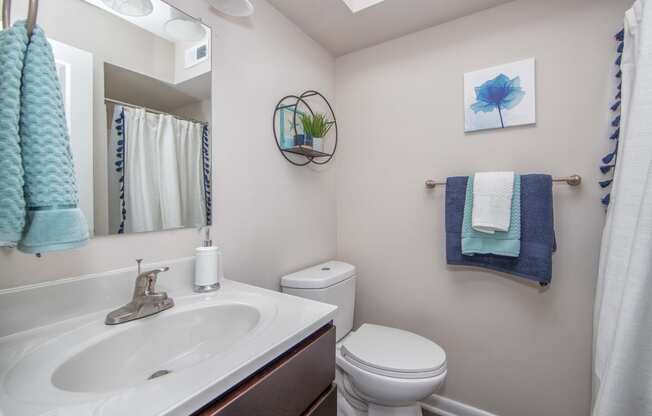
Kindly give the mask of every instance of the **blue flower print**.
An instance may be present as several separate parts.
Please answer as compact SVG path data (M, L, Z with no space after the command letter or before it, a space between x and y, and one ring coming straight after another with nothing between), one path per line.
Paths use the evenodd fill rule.
M495 78L484 83L480 87L475 87L476 99L477 101L471 105L471 109L476 113L480 112L489 113L497 109L500 119L501 127L505 128L502 111L514 108L521 102L525 94L520 85L520 77L510 78L504 74L500 74Z

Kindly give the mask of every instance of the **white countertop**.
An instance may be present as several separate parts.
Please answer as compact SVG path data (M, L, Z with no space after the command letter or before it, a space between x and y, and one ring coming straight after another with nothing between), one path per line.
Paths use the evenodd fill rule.
M63 416L188 415L237 384L333 319L337 307L283 294L232 281L224 280L221 290L208 294L193 294L186 290L169 291L176 303L175 307L158 315L115 326L107 326L102 323L107 312L117 306L72 317L65 307L50 299L42 308L56 311L44 326L34 326L42 323L44 318L30 317L24 325L26 330L17 331L23 323L12 318L11 331L0 325L0 361L0 415L5 416ZM165 314L186 313L195 309L223 304L240 303L253 305L261 311L261 318L252 331L224 350L199 363L169 375L121 389L99 393L91 392L72 392L59 389L51 382L52 366L58 365L78 352L78 345L108 338L118 331L147 324ZM32 287L27 291L0 291L0 303L5 300L4 312L9 312L7 306L58 291L74 294L80 287ZM88 285L88 276L64 282ZM125 270L122 285L125 286L130 270ZM189 270L185 259L180 268ZM57 316L66 318L51 323Z

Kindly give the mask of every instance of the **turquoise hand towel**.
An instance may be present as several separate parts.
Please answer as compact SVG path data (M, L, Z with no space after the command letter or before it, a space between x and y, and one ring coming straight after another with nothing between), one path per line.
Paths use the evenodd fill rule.
M25 202L23 192L23 171L20 145L19 130L21 77L28 40L27 33L24 25L17 24L0 32L0 246L14 247L20 239L25 223Z
M27 222L23 236L18 246L20 250L29 253L42 253L79 247L85 244L89 237L88 226L82 212L79 208L74 166L70 146L63 100L58 79L52 50L41 27L35 27L26 52L23 70L20 121L21 148L24 172L24 191L27 208Z
M512 196L511 215L509 230L507 232L497 231L493 234L489 234L476 231L472 227L473 191L473 175L468 178L466 190L462 231L462 254L466 255L481 254L491 254L512 257L519 257L520 253L521 239L521 200L520 191L521 180L520 175L515 175L514 180L514 188Z

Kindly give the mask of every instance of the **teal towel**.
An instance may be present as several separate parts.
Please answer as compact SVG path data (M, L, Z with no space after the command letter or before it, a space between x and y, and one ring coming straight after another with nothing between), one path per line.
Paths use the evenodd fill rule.
M23 171L20 147L19 129L21 76L28 40L25 26L18 24L0 32L0 246L14 247L20 239L25 223L25 202L23 192Z
M74 166L70 146L63 100L58 79L52 50L41 27L35 27L26 52L22 81L20 125L21 147L24 172L24 191L27 208L27 222L23 236L18 246L20 250L29 253L41 253L78 247L85 244L89 237L89 229L83 214L79 208Z
M515 175L514 182L514 189L512 198L510 226L507 232L496 231L493 235L476 231L472 227L473 189L473 175L468 178L465 197L464 212L462 232L462 254L466 255L481 254L491 254L512 257L519 257L520 253L521 239L521 195L520 197L521 180L520 175Z

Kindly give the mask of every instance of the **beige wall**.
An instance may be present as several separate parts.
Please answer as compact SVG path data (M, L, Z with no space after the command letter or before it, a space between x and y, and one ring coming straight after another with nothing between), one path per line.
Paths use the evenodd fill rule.
M233 279L276 289L281 275L306 265L333 257L336 251L336 218L334 174L330 169L320 173L307 168L297 168L286 162L279 153L273 141L271 119L274 107L281 96L311 88L322 90L329 99L334 96L334 61L330 55L263 0L256 1L256 14L250 20L227 20L214 13L204 0L175 0L170 3L201 19L213 29L213 192L215 225L213 229L214 241L223 247L226 275ZM101 237L92 240L87 247L73 251L48 254L40 259L13 251L0 251L0 289L131 265L137 256L152 261L192 255L200 240L199 235L194 229L147 234ZM70 30L86 32L91 29L79 20ZM42 2L42 7L58 7L52 2ZM27 10L17 5L16 10Z
M205 100L193 102L193 103L175 109L171 111L171 113L182 117L185 117L201 121L211 121L210 113L211 114L211 99L205 99Z
M337 112L342 136L337 161L338 257L359 267L356 321L390 325L411 330L433 339L447 349L449 369L444 395L503 416L576 416L589 415L592 308L599 244L604 213L599 202L597 162L608 146L606 122L607 88L616 45L613 39L629 0L551 0L543 1L517 1L339 58L336 63ZM581 174L586 181L580 189L555 185L556 226L559 249L554 258L553 284L546 290L505 275L468 269L452 269L445 265L443 190L425 191L424 179L468 174L475 171L512 169L521 172L549 172L555 175ZM537 59L538 126L464 135L462 73L530 57Z

